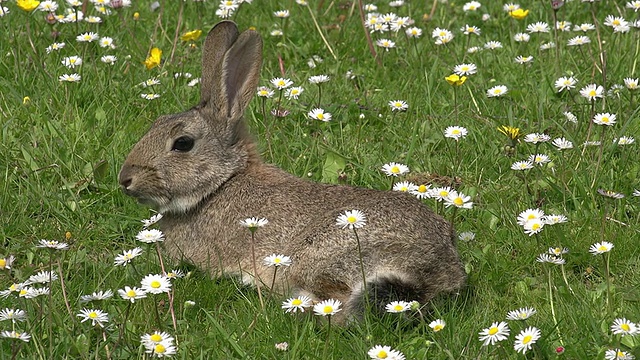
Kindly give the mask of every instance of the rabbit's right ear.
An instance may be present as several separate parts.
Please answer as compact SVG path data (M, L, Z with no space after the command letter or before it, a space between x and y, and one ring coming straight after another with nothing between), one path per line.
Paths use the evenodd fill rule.
M202 53L201 99L200 104L202 107L211 101L213 93L223 75L223 63L227 52L232 46L240 34L235 23L231 21L222 21L214 26L207 35Z

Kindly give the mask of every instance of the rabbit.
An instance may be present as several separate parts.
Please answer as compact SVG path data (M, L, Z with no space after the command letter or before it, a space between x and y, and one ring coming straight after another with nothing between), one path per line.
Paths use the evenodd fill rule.
M466 275L456 249L453 226L408 193L317 183L299 178L261 160L257 146L248 133L243 114L256 91L262 65L262 39L255 30L240 32L232 21L222 21L213 27L205 39L203 53L200 103L191 109L177 114L160 116L130 152L119 173L119 181L124 193L164 214L158 225L165 235L164 248L174 260L186 260L216 276L237 274L247 283L270 287L275 292L309 296L312 300L336 299L344 304L342 311L336 314L336 321L360 318L367 306L384 312L385 305L393 300L427 302L439 293L455 293L464 286ZM250 232L239 223L249 217L267 218L269 223L255 231L255 253L259 260L274 253L291 256L292 264L284 271L258 264L257 273L253 273ZM367 217L366 225L356 230L361 246L362 268L354 231L337 227L336 220L345 210L361 210ZM366 278L363 282L362 267Z

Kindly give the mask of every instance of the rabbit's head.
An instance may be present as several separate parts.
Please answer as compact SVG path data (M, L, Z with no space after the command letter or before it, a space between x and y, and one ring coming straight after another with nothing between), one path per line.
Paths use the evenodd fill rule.
M236 173L246 167L248 162L255 152L254 145L245 132L245 126L242 120L243 113L254 94L258 83L262 59L262 40L256 31L248 30L240 34L235 23L224 21L217 24L208 34L203 47L203 54L200 103L186 112L159 117L148 131L133 148L123 165L119 175L119 181L125 193L162 212L184 213L197 205Z

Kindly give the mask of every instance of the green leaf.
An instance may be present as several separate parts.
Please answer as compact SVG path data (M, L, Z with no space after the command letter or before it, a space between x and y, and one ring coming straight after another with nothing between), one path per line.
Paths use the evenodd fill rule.
M346 165L346 162L344 158L332 152L328 151L326 154L325 161L323 166L322 175L322 182L327 183L337 183L339 175L344 169Z

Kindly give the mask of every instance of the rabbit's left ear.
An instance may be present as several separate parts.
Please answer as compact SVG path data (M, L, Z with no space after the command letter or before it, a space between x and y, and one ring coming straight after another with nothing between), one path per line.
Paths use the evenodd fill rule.
M217 91L213 87L217 87L218 79L222 78L222 65L227 52L232 46L238 37L239 32L235 23L231 21L222 21L214 26L209 32L204 42L202 53L201 97L200 105L205 105L209 103L213 94Z
M254 97L259 80L262 61L262 40L259 34L253 30L247 30L238 36L237 40L226 53L222 65L222 75L220 79L219 88L220 92L216 98L219 115L231 119L239 119L242 115L250 100Z

